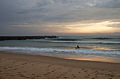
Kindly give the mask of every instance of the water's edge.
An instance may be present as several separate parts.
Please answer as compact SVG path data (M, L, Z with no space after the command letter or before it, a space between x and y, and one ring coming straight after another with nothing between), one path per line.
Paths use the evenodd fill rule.
M88 50L80 49L82 50L70 49L63 49L47 48L39 48L23 47L0 47L0 51L4 51L11 52L19 54L23 54L38 55L48 56L62 58L66 59L81 60L96 61L105 62L120 63L120 51L100 51L92 50Z

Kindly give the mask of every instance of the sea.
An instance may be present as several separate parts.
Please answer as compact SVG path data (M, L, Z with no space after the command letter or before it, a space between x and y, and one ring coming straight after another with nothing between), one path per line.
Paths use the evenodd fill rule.
M83 60L92 61L107 62L120 63L120 35L80 35L78 36L58 36L58 38L52 38L40 39L36 39L18 40L8 40L0 41L0 51L4 51L16 53L21 54L41 55L45 56L49 56L61 58L76 60ZM77 48L76 50L76 45L79 45L80 48Z

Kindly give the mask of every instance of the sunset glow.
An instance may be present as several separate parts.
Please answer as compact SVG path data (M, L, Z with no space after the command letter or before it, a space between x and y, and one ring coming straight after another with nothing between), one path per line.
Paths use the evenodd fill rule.
M34 0L28 1L30 0L18 1L1 0L0 3L1 7L0 8L1 11L0 12L0 35L4 36L4 35L8 36L9 35L43 35L68 35L89 34L109 34L107 33L114 34L120 34L120 0L115 0L117 1L111 0Z
M66 29L62 31L62 30L57 31L60 33L110 33L119 32L120 30L120 29L116 27L112 27L112 25L115 26L113 25L120 24L120 22L116 22L106 21L102 21L104 22L90 23L82 23L80 22L69 24L64 25L64 29Z

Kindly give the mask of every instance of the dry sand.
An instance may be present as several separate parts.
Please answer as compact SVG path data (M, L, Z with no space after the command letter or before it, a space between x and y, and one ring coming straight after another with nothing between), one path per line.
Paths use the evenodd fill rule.
M120 79L120 64L118 63L112 63L98 62L74 60L70 60L58 58L43 56L28 55L22 54L16 54L4 52L0 52L0 79Z

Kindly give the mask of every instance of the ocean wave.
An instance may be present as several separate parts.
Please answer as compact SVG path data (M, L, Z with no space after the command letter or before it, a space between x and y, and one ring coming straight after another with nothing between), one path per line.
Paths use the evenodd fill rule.
M97 55L97 56L101 55L106 56L104 55L111 56L116 56L120 57L120 51L105 50L95 50L81 49L64 49L50 48L41 48L27 47L0 47L0 51L9 51L22 52L31 54L36 53L34 54L47 53L45 52L50 53L48 52L53 53L51 52L56 53L61 53L68 54L83 55Z
M63 43L61 42L65 43L69 42L74 43L84 43L91 44L89 43L101 44L120 44L120 42L108 41L50 41L53 42L58 42Z
M93 39L98 40L107 40L112 39L113 40L120 39L119 37L112 37L114 38L110 37L76 37L72 38L68 37L69 38L63 37L59 37L61 38L56 38L51 40L62 41L71 41L84 40L89 40Z
M100 37L96 38L88 38L91 39L103 39L101 40L110 39L120 39L120 38L111 38L103 37Z
M83 40L81 39L77 39L65 38L61 38L63 39L60 38L58 39L51 39L49 40L61 41L72 41Z

